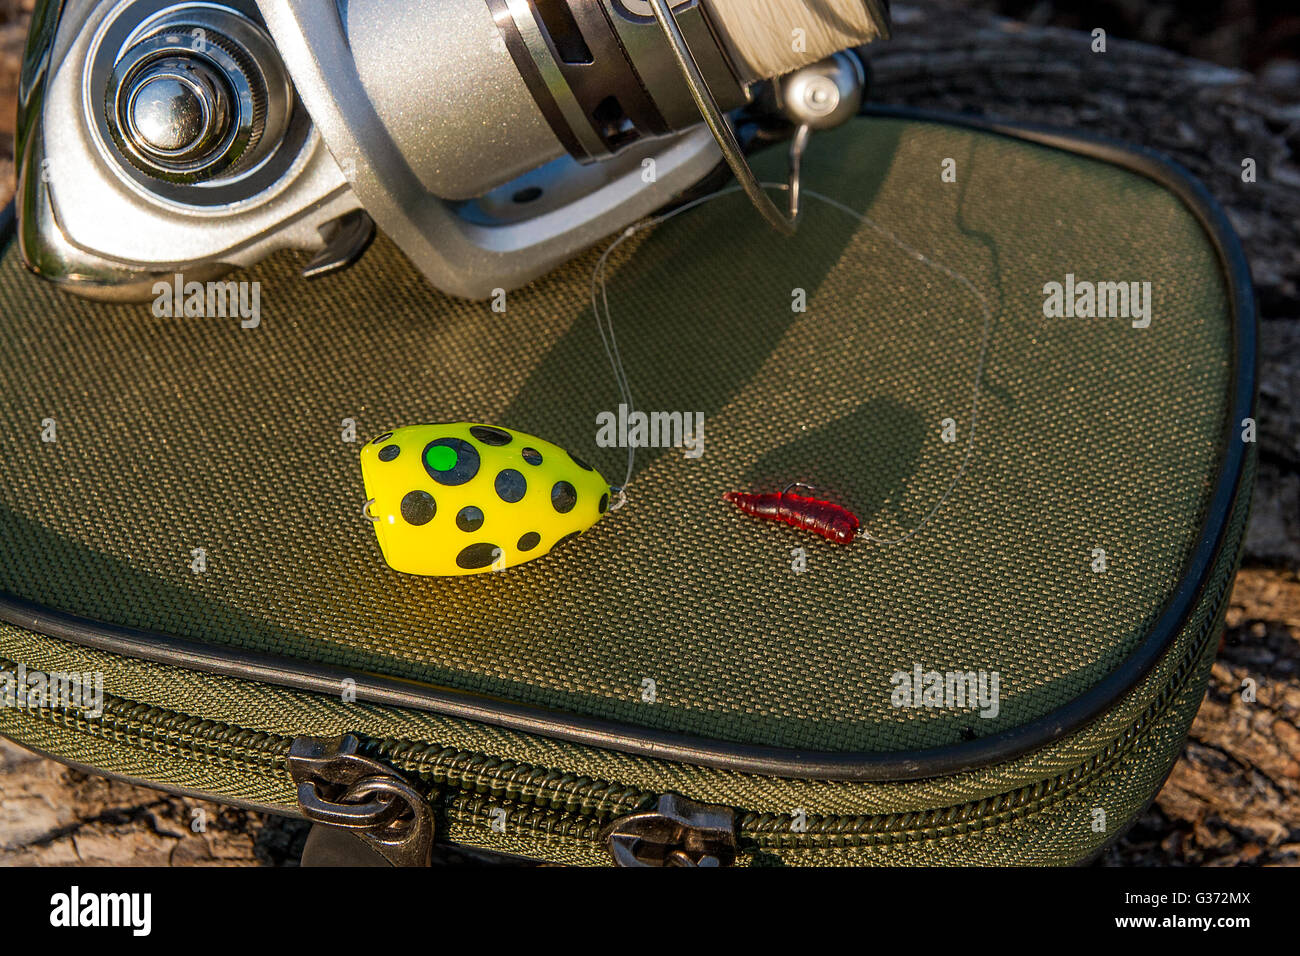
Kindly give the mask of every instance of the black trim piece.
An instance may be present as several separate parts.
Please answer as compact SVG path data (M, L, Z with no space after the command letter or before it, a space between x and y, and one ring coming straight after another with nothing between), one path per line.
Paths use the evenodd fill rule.
M518 71L532 95L535 102L563 147L573 158L581 160L587 158L587 152L580 144L551 93L539 69L519 32L513 17L504 0L487 0L487 4Z
M1239 241L1221 208L1202 184L1178 164L1151 150L1037 126L1021 126L960 115L868 106L862 115L959 126L1054 148L1117 165L1155 181L1178 196L1208 232L1220 257L1233 306L1234 358L1231 413L1224 426L1224 459L1208 506L1205 527L1177 588L1149 635L1121 665L1072 702L1032 722L995 735L940 748L900 753L816 752L714 741L598 720L429 685L251 653L88 621L0 594L0 621L85 647L147 661L335 696L342 680L355 680L358 701L421 710L583 745L662 760L770 776L838 781L902 781L949 775L1012 759L1059 739L1089 723L1135 686L1170 646L1198 606L1225 545L1231 516L1242 488L1248 450L1236 437L1239 420L1254 416L1258 322L1249 268ZM0 218L0 243L7 241L13 229L12 204Z
M557 54L557 64L593 129L612 154L627 144L671 132L635 70L608 19L604 6L598 3L580 3L568 8L581 34L589 46L594 59L586 63L567 62ZM603 115L610 101L617 106L624 123L610 126L615 117ZM557 39L547 26L547 46L556 49ZM537 19L546 21L539 9ZM533 0L535 9L541 5Z

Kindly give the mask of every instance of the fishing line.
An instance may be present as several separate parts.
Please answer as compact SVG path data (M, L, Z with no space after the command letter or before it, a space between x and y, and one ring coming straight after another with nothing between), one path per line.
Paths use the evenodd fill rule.
M986 296L963 274L937 261L900 239L890 230L842 202L811 190L803 190L802 195L821 202L849 216L872 230L919 263L946 276L966 289L978 301L983 317L983 330L972 391L969 437L960 466L937 501L913 528L894 538L880 538L863 528L857 536L872 543L891 545L903 543L923 530L945 505L967 472L975 451L980 399L991 337L993 312ZM621 397L630 414L634 409L632 393L615 334L607 287L607 267L610 256L624 243L646 229L663 223L709 202L740 191L741 186L730 186L628 227L604 249L593 270L591 284L592 303L597 327ZM635 445L629 442L625 478L622 485L614 489L616 497L609 510L617 510L624 505L635 468ZM789 184L762 182L762 188L787 192Z

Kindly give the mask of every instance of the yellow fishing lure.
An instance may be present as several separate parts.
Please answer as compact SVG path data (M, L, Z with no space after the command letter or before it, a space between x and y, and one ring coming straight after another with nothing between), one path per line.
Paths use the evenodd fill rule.
M610 507L611 487L594 468L552 443L521 433L481 423L413 425L380 435L361 450L361 466L369 510L385 561L396 571L424 575L462 575L503 569L538 558L593 526Z

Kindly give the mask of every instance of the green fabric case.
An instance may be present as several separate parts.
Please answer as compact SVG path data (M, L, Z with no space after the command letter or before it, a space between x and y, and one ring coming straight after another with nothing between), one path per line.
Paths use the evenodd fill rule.
M234 279L260 281L261 326L244 330L236 319L156 319L148 306L99 305L69 297L25 272L9 227L0 272L0 667L103 673L103 716L53 708L0 708L0 733L63 760L146 783L285 813L298 812L288 759L292 739L357 734L364 752L405 775L433 805L436 839L558 863L609 863L608 829L674 794L730 811L738 864L1043 864L1086 860L1137 816L1170 771L1206 687L1247 515L1256 445L1241 437L1254 408L1255 316L1248 273L1237 240L1204 188L1156 156L1046 132L875 109L842 129L813 137L804 184L869 216L878 230L814 200L794 240L766 231L738 193L718 198L639 235L611 256L608 287L620 344L639 408L705 413L705 454L693 460L675 448L643 450L627 506L554 555L504 573L459 579L412 579L387 570L365 520L356 445L341 440L344 419L356 420L359 443L397 424L475 419L540 435L590 460L617 484L624 451L595 447L595 415L618 404L590 306L596 250L508 298L505 312L435 294L383 238L354 269L305 284L288 254ZM901 544L842 546L738 514L719 496L807 481L855 511L874 534L890 538L916 526L956 476L966 447L983 318L970 289L883 239L881 229L970 280L994 311L973 457L952 494L920 533ZM1045 317L1044 285L1079 280L1152 282L1152 319ZM898 686L917 670L998 673L997 715L968 706L899 706ZM756 159L767 179L783 174L776 149ZM56 420L58 442L40 440L45 418ZM191 571L193 548L205 550L206 571Z

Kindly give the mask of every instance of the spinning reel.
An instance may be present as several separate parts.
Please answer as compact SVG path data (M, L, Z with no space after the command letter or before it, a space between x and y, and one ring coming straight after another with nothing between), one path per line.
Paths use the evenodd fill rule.
M147 300L156 281L181 273L200 281L253 264L281 248L311 252L305 275L321 275L354 263L381 228L435 287L454 295L480 299L521 285L694 189L725 161L770 222L789 232L797 215L797 163L809 130L834 125L855 113L863 95L864 67L849 47L889 34L887 12L877 0L843 2L698 0L50 0L38 4L21 80L18 159L20 247L31 270L77 294L111 300ZM734 121L795 133L789 210L779 210L750 173Z

